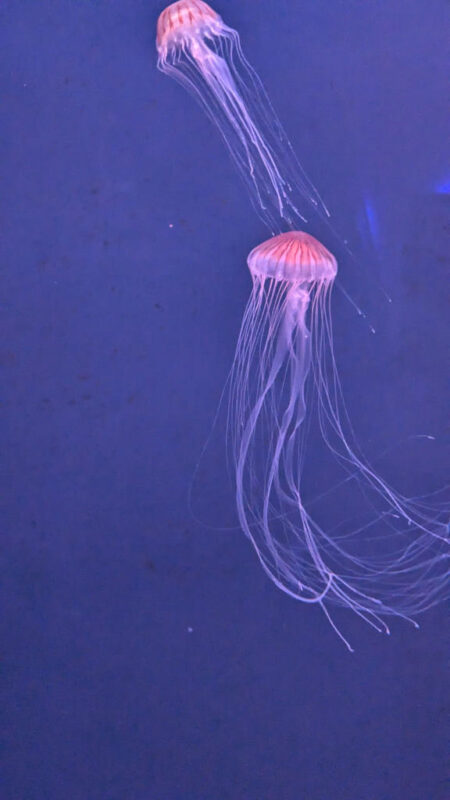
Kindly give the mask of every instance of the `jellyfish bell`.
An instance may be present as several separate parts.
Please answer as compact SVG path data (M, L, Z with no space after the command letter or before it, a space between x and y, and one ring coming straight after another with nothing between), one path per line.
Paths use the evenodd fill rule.
M160 15L157 22L157 33L156 44L159 58L163 60L167 58L169 50L180 48L190 48L197 57L201 57L197 44L207 37L211 37L218 34L223 24L219 15L206 3L201 0L180 0L168 6Z
M352 649L331 616L330 607L347 607L377 630L390 633L385 617L392 615L409 619L442 599L448 593L447 552L448 536L446 510L434 506L425 498L407 498L392 488L363 456L347 416L334 351L330 304L337 268L335 257L317 240L300 230L280 234L254 248L247 259L253 285L240 331L230 381L228 439L235 480L236 505L240 526L252 543L264 570L281 590L300 601L319 605L340 637ZM305 494L304 487L313 449L320 452L318 471L323 480L329 473L329 462L338 466L340 480L331 488L326 481L313 498ZM350 493L350 517L341 518L341 490ZM337 520L327 527L322 520L322 505L333 507Z
M247 261L250 272L253 276L267 277L298 283L309 283L333 281L337 273L337 263L335 257L316 239L308 233L301 231L290 231L271 238L254 248L249 255Z
M159 70L176 80L194 95L219 130L237 167L249 190L253 205L273 233L288 225L295 229L311 208L324 217L329 217L328 212L317 191L305 174L276 115L258 76L244 56L237 31L228 26L214 9L200 0L180 0L166 7L158 19L156 44Z

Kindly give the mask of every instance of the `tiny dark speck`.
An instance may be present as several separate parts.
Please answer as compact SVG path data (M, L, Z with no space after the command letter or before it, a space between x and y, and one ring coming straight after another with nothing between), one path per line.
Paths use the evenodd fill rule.
M150 559L146 559L144 563L145 568L150 571L154 571L155 570L155 566L154 562Z
M159 310L164 310L162 306L158 303L156 303L155 302L154 307Z

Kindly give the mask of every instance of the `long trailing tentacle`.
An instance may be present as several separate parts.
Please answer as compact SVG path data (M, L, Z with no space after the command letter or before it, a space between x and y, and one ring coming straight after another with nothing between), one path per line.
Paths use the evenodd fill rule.
M236 474L236 495L240 524L253 544L264 569L279 588L296 599L319 604L343 641L352 649L331 616L331 605L348 608L378 631L390 632L383 617L394 615L418 625L411 617L440 601L448 592L445 533L440 502L435 509L423 498L407 498L394 491L368 463L358 446L346 413L334 355L330 308L331 285L319 282L311 291L311 333L306 323L307 303L298 301L305 289L270 279L254 278L252 295L245 312L232 372L229 429ZM302 487L308 429L315 414L326 448L343 470L343 479L335 487L354 485L364 498L366 510L361 521L343 519L334 530L325 528L310 514ZM292 304L297 292L297 305Z

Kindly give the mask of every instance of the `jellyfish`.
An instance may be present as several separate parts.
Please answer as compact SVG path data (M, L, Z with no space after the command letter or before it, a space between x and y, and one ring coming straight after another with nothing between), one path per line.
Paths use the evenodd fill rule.
M390 633L386 618L393 615L416 623L414 616L448 595L446 560L447 526L440 507L434 508L426 498L408 498L393 490L369 464L358 446L347 417L334 354L330 303L337 270L336 259L322 244L306 232L292 231L275 236L254 248L247 259L253 286L243 319L231 373L228 424L228 438L235 481L236 503L240 526L253 545L263 569L280 590L301 602L319 605L349 650L353 650L334 619L333 607L348 608L380 632ZM308 455L315 440L310 431L317 432L324 450L341 471L340 485L352 487L352 505L358 506L358 514L326 529L317 515L317 498L309 506L302 487L308 472ZM331 502L330 490L325 486L318 500ZM353 502L357 492L362 502Z
M194 95L219 130L242 177L247 185L254 206L272 233L281 230L283 223L289 227L294 227L304 220L309 206L323 218L330 216L328 210L298 161L258 76L243 54L238 33L224 23L220 16L204 0L179 0L166 8L159 17L157 24L157 38L158 68L179 82Z
M447 568L448 510L437 496L407 497L391 487L367 459L355 437L345 404L334 353L331 308L332 289L337 283L337 259L314 237L298 228L312 209L326 224L326 229L342 244L346 245L334 231L326 205L300 165L259 78L244 56L237 31L228 27L214 10L202 0L180 0L167 7L159 17L157 27L158 68L189 89L218 128L249 191L253 204L274 236L251 251L248 262L253 286L241 327L229 383L228 442L234 480L238 523L253 545L263 569L282 591L301 602L319 606L349 650L353 649L335 619L334 608L349 609L379 632L390 633L386 619L393 615L417 624L415 616L448 596ZM330 486L328 479L313 494L309 485L312 464L324 466L330 462L337 476ZM336 518L327 519L323 509L336 508ZM346 291L340 287L361 316L365 316Z

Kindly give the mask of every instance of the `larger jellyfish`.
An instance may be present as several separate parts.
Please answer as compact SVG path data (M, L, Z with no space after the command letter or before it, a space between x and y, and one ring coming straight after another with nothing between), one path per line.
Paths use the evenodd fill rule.
M448 588L445 545L447 527L439 508L432 509L425 499L406 497L393 490L371 467L358 448L346 418L333 349L330 297L337 270L336 260L326 248L306 232L292 231L274 237L255 248L247 258L253 285L240 332L231 379L229 433L235 474L237 509L241 527L254 546L264 570L281 590L302 602L319 604L342 640L351 649L329 612L332 605L349 608L378 630L390 633L384 618L391 614L410 619L443 598ZM309 468L308 433L316 427L323 449L319 466L327 453L341 470L340 486L351 484L353 515L327 528L317 520L317 504L312 503L315 515L304 499L303 484ZM327 506L333 499L326 485L319 496L328 495Z
M173 77L193 93L219 129L238 168L248 187L255 207L272 232L279 230L281 220L293 228L305 219L306 207L310 204L322 217L330 216L318 193L305 174L272 107L259 78L244 56L237 31L227 26L216 12L203 0L179 0L166 8L160 15L157 25L158 68Z

